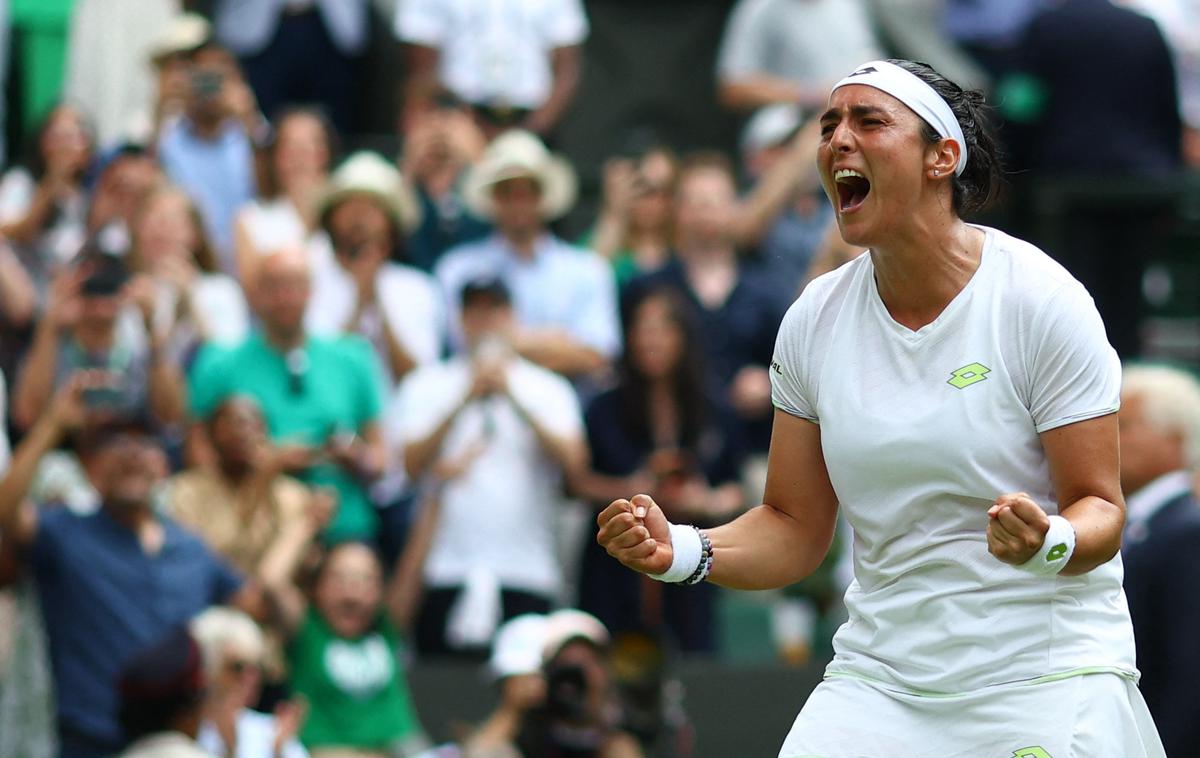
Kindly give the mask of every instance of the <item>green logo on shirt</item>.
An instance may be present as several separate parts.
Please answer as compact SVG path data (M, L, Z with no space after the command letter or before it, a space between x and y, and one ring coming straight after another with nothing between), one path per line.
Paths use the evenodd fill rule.
M979 363L975 362L954 371L947 383L959 389L963 389L986 379L986 375L992 370Z
M1052 758L1048 752L1044 748L1036 746L1021 748L1013 752L1012 758Z

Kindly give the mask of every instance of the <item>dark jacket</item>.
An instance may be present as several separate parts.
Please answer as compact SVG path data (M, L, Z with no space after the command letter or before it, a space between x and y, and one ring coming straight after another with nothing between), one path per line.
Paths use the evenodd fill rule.
M1130 524L1126 531L1122 552L1125 569L1125 587L1135 631L1137 664L1142 674L1140 688L1157 726L1168 756L1200 756L1200 699L1195 695L1200 679L1200 505L1190 492L1168 501L1145 522Z

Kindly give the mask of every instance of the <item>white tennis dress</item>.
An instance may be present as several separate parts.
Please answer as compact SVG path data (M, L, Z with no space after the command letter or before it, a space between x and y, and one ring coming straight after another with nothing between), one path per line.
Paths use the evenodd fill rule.
M854 533L854 579L845 595L849 619L834 636L835 656L786 740L781 756L836 758L903 756L992 756L1046 758L1087 755L1162 756L1162 750L1136 688L1133 633L1123 589L1120 556L1082 576L1036 577L997 560L986 549L987 510L1001 493L1026 492L1050 515L1058 510L1039 434L1060 426L1113 413L1119 405L1120 365L1089 294L1067 271L1032 245L987 227L980 267L936 320L914 332L891 319L877 291L869 253L812 282L783 319L772 369L773 403L787 413L819 423L825 461L837 496ZM1129 717L1104 724L1113 746L1102 753L1078 752L1070 739L1084 725L1071 719L1077 699L1063 702L1064 681L1103 675L1105 684L1086 691L1115 693ZM993 729L953 729L970 710L964 699L980 703ZM868 733L890 742L874 750L863 741Z

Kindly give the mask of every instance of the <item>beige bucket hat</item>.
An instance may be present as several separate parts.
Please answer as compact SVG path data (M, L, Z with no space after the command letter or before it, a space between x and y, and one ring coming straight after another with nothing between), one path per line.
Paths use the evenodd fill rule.
M541 186L541 212L544 220L558 219L572 208L577 196L577 178L572 166L565 158L551 153L537 136L525 130L510 130L496 137L478 162L468 169L464 183L464 200L469 210L479 218L490 219L494 216L492 188L502 181L517 178L532 178Z
M421 209L415 194L394 166L378 154L370 151L359 151L346 158L331 175L317 203L316 215L323 227L327 214L338 204L349 197L365 195L375 198L387 209L400 233L405 236L413 232L421 223Z

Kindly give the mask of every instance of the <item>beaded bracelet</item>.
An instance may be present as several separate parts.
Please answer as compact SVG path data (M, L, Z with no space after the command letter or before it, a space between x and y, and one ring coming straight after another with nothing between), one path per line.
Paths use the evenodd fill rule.
M686 585L694 585L704 581L711 571L713 563L713 548L710 540L705 532L697 527L693 526L700 539L702 550L700 561L694 573L682 582Z

